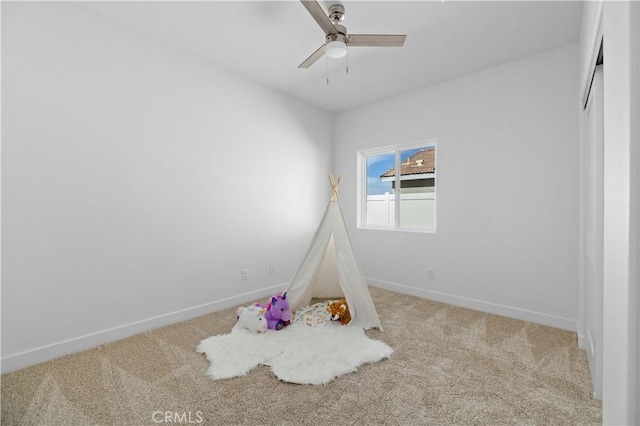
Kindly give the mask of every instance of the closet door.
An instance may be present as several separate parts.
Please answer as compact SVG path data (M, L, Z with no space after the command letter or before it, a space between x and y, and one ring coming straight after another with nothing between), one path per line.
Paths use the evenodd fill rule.
M603 114L603 66L596 66L593 82L585 110L586 116L586 198L585 273L586 277L585 300L585 318L586 348L592 380L595 399L602 399L602 351L603 329L603 240L604 206L604 187L603 183L604 169L603 153L604 149Z

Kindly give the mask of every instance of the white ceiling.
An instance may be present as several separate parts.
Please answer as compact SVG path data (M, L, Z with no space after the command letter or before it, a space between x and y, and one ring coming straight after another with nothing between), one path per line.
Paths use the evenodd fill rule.
M350 33L375 33L408 34L403 48L351 47L348 54L349 74L345 72L347 59L327 60L322 58L308 69L297 69L298 65L324 43L324 33L302 5L296 0L280 1L113 2L84 2L82 6L145 35L206 58L222 67L331 112L347 110L461 75L577 41L579 37L582 6L580 1L502 1L496 2L474 1L340 1L346 9L344 23ZM320 4L325 10L339 0L320 0Z

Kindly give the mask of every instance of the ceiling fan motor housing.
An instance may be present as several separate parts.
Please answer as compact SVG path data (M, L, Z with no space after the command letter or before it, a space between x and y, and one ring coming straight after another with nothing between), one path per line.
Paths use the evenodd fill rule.
M337 31L336 33L331 33L326 35L326 41L327 43L333 41L341 41L345 43L347 43L347 30L345 26L341 25L337 24L339 25L335 25L335 27Z
M347 44L348 38L346 35L342 34L330 34L326 36L326 42L328 43L334 41L340 41L346 44Z

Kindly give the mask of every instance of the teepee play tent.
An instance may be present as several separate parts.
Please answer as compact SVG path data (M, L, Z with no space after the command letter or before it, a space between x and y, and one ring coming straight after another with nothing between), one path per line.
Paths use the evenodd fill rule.
M383 329L369 292L367 284L356 259L338 199L337 191L342 179L341 174L336 181L331 174L329 177L332 189L332 196L302 264L287 288L286 293L292 310L309 304L312 298L346 298L352 319L350 325L360 326L365 329L375 328Z

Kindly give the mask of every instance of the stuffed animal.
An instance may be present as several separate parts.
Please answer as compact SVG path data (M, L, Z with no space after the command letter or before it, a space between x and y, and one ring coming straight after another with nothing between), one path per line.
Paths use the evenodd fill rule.
M292 316L289 304L286 298L286 292L281 295L279 294L272 296L271 301L266 304L258 304L254 305L266 309L265 317L267 321L269 329L279 330L290 324Z
M265 317L266 309L255 306L249 306L247 307L239 307L237 311L237 323L234 325L234 329L245 329L253 333L262 333L267 331L268 327L268 323Z
M329 310L331 319L336 321L340 320L341 324L345 325L349 323L351 319L349 308L346 299L341 299L327 302L327 309Z

